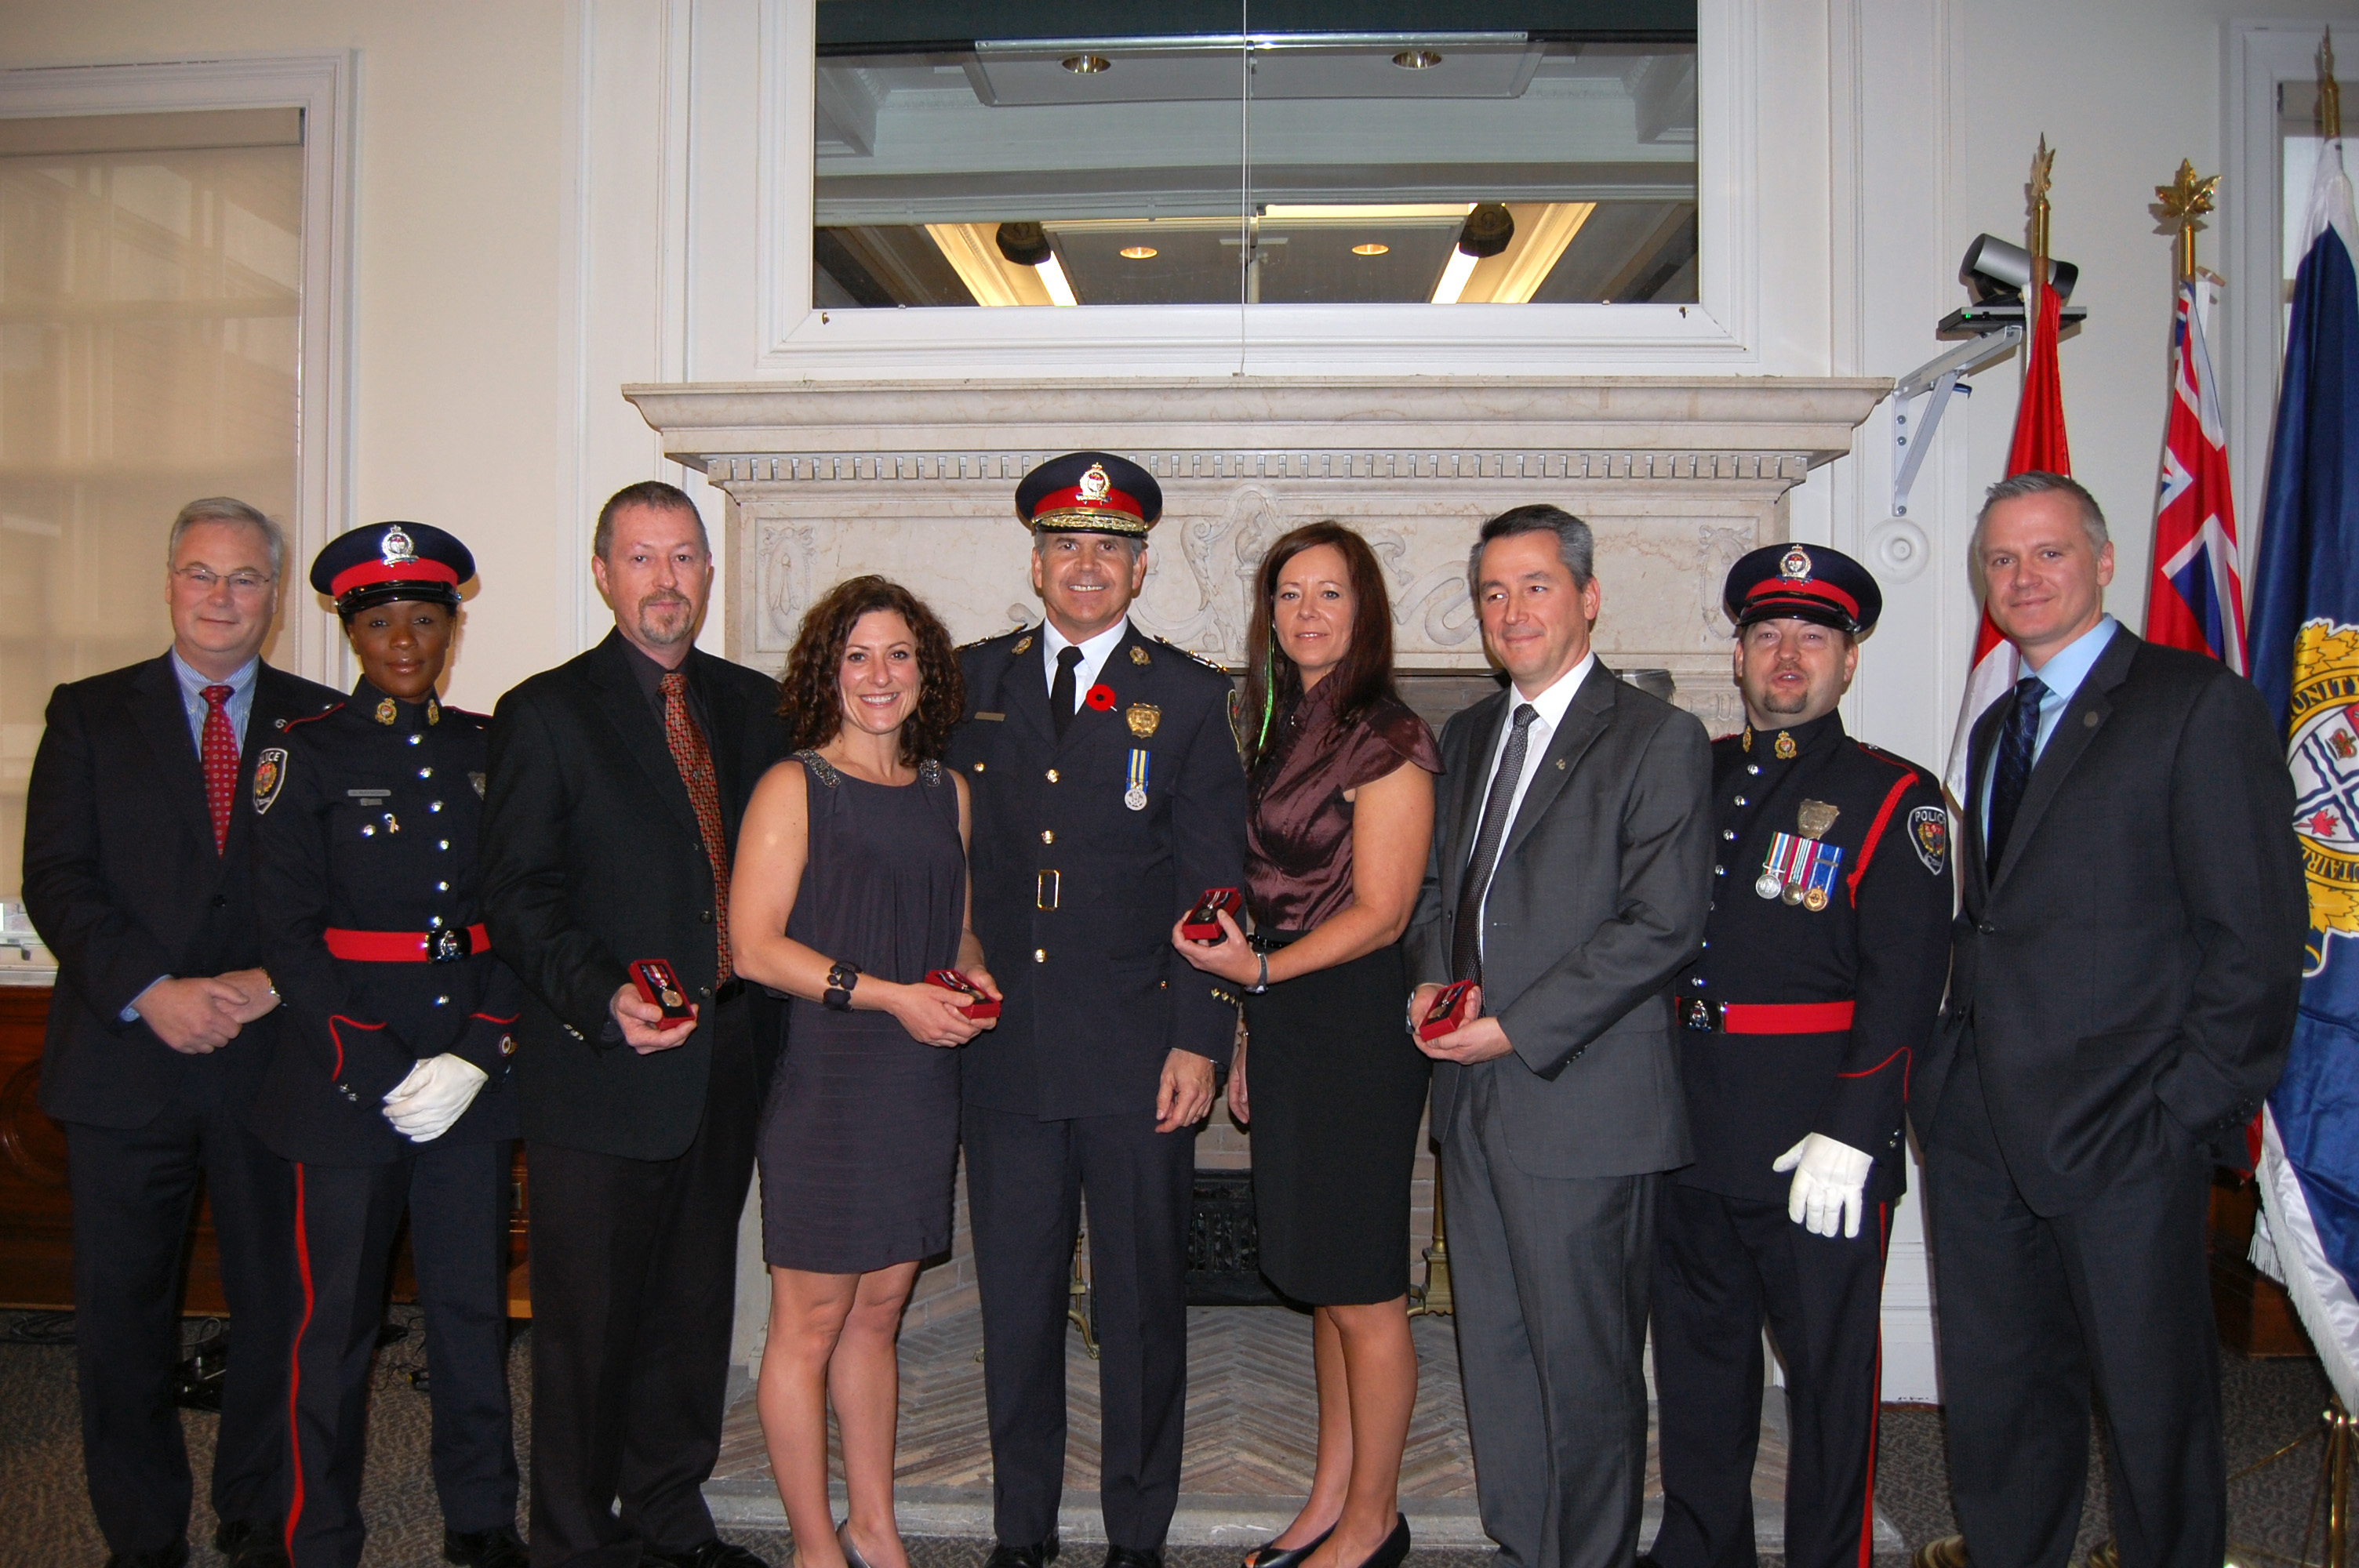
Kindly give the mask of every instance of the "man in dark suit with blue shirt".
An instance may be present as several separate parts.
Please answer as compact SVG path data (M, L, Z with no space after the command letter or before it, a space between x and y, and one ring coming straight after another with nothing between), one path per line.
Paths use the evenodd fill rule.
M2103 611L2114 556L2098 503L2068 477L2028 471L1990 489L1970 555L1994 622L2022 655L2026 676L1972 730L1950 997L1935 1046L1914 1084L1911 1112L1923 1140L1953 1498L1964 1537L1927 1550L2008 1568L2065 1568L2082 1514L2093 1384L2106 1408L2113 1525L2123 1568L2213 1568L2226 1551L2217 1339L2208 1285L2206 1217L2211 1165L2244 1162L2243 1132L2282 1068L2299 989L2308 908L2281 739L2255 687L2214 659L2146 643Z
M997 1543L987 1568L1038 1568L1056 1556L1066 1427L1064 1336L1080 1202L1088 1197L1093 1302L1100 1340L1103 1420L1102 1492L1111 1568L1154 1568L1178 1498L1186 1377L1185 1260L1196 1125L1207 1112L1236 1028L1235 1003L1171 953L1169 929L1206 889L1241 885L1246 807L1244 774L1227 721L1227 675L1134 628L1127 610L1146 579L1145 536L1160 514L1160 489L1145 469L1114 455L1083 451L1044 462L1018 488L1017 513L1034 535L1032 579L1047 607L1043 623L971 645L962 656L969 708L947 758L967 776L973 801L973 922L1006 996L999 1026L965 1047L962 1135L984 1335Z
M192 1481L170 1390L179 1341L182 1257L201 1180L209 1197L233 1327L212 1483L217 1544L238 1568L285 1563L278 1533L288 1504L287 1379L295 1301L293 1174L244 1125L277 1037L277 996L265 969L248 862L251 814L240 809L259 754L288 723L335 705L341 695L261 662L280 600L286 542L277 525L245 502L216 496L183 507L169 534L168 590L174 644L163 656L56 688L28 784L23 889L30 916L59 964L42 1066L40 1105L67 1130L72 1203L77 1357L87 1481L98 1523L118 1568L175 1568L187 1561Z

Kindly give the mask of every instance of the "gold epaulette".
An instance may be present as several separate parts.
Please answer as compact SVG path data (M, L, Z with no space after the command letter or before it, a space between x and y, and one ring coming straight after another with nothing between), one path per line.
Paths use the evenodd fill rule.
M1217 663L1159 636L1151 637L1153 642L1210 672L1226 677L1243 672L1231 670Z

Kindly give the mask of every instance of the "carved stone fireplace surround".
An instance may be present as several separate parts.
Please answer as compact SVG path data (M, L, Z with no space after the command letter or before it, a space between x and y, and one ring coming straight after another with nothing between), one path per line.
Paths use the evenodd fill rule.
M728 493L729 656L758 667L781 666L801 615L820 592L847 575L874 571L894 577L929 600L962 642L1038 619L1012 496L1020 476L1047 457L1082 448L1120 452L1150 468L1165 491L1165 519L1150 538L1150 578L1134 613L1142 628L1227 665L1243 665L1251 575L1266 544L1299 523L1332 516L1360 529L1376 549L1393 593L1398 660L1412 687L1463 689L1486 668L1464 577L1467 546L1480 520L1514 505L1546 500L1578 513L1594 526L1603 603L1596 643L1609 665L1668 669L1687 705L1716 730L1734 726L1719 588L1729 563L1749 548L1788 537L1787 492L1813 468L1850 452L1853 432L1891 387L1884 379L1437 377L798 382L630 385L623 391L661 437L666 452Z

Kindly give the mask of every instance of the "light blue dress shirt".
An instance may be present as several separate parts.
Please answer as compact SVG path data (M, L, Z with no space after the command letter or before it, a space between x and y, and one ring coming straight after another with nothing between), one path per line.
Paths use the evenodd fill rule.
M2120 623L2107 612L2086 633L2050 657L2038 670L2027 672L2037 676L2044 687L2033 754L2035 767L2061 718L2097 660L2109 645ZM1998 746L1994 744L1982 770L1980 783L1980 818L1985 844L1988 838L1989 812Z
M175 649L168 655L181 691L185 713L197 755L202 757L202 730L209 708L201 694L206 687L221 683L232 687L232 695L224 708L233 727L234 742L242 753L258 678L260 657L251 658L224 682L217 682L189 666Z

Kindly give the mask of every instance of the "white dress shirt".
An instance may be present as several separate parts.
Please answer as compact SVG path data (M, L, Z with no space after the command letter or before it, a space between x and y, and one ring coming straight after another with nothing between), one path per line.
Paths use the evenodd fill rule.
M1512 717L1516 707L1527 701L1538 715L1527 728L1523 768L1508 804L1507 828L1502 831L1500 854L1504 858L1507 834L1511 832L1527 792L1540 765L1556 728L1560 725L1572 698L1597 663L1593 649L1575 666L1535 697L1527 698L1513 689L1499 736L1485 769L1481 791L1473 797L1478 804L1486 802L1507 743L1513 733ZM1486 914L1489 887L1486 883L1478 921ZM1473 838L1480 838L1479 816L1468 847L1471 860ZM1492 881L1495 881L1496 867L1492 868ZM1482 936L1478 928L1478 951Z
M1052 693L1054 688L1059 654L1067 646L1079 646L1082 655L1074 671L1074 711L1078 712L1090 688L1098 683L1098 678L1107 659L1123 642L1129 629L1126 616L1107 630L1078 644L1070 643L1045 616L1041 629L1043 633L1045 681Z

